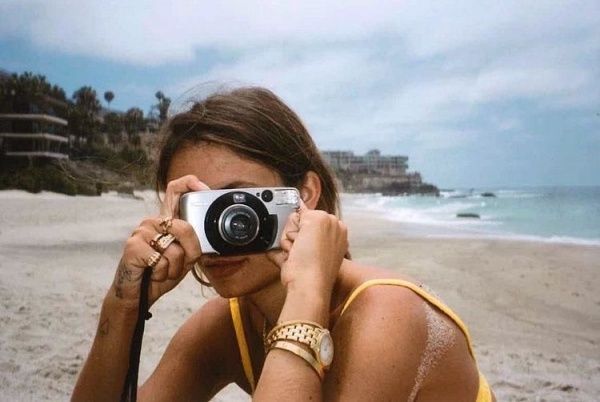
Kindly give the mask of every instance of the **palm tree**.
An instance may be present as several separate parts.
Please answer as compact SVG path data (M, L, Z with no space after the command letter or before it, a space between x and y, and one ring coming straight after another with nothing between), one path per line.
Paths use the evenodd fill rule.
M158 109L159 113L159 118L161 125L167 118L168 114L168 110L170 106L171 100L170 98L166 97L162 91L157 91L155 95L158 101L158 105L155 105L156 109Z
M114 98L115 96L113 92L111 91L106 91L104 94L104 98L108 105L108 108L110 108L110 104Z

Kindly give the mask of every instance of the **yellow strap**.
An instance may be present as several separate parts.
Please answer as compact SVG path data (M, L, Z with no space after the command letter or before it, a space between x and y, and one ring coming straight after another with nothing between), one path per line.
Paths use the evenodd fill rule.
M341 313L342 315L355 298L365 289L371 286L378 285L391 285L400 286L408 288L435 306L443 312L455 322L465 335L470 353L474 357L474 353L472 347L470 335L467 328L460 318L448 307L439 300L415 284L404 280L396 279L375 279L364 282L353 291L345 303Z
M476 402L492 402L492 395L491 390L487 381L485 377L480 373L479 374L479 388L477 396Z
M239 349L244 372L254 394L255 388L255 381L248 346L246 340L238 299L232 297L229 301L230 309L234 327Z

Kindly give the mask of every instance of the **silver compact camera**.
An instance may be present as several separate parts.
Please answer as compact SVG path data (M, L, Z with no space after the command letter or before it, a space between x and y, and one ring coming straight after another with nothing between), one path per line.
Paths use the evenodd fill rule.
M290 214L298 210L300 203L300 198L297 189L284 187L273 187L269 188L247 188L220 190L212 190L192 192L184 194L180 200L180 217L190 223L198 237L203 254L234 255L261 252L279 247L281 237L283 229Z

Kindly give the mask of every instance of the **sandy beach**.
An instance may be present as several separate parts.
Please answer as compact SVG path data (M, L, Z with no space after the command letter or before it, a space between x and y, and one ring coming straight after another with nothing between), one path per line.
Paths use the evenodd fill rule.
M351 233L351 248L353 259L403 272L425 282L461 316L471 330L481 371L486 375L500 401L596 401L600 391L600 247L568 244L487 239L447 239L407 236L401 223L392 223L370 213L349 209L344 216ZM47 193L33 195L18 191L2 191L0 199L0 401L67 401L94 336L101 302L113 276L124 241L142 218L157 211L155 203L149 195L141 200L109 194L98 197L70 197ZM154 318L147 323L139 375L142 381L150 374L175 331L212 293L205 291L190 276L153 307ZM215 401L244 401L250 399L233 385L216 396Z

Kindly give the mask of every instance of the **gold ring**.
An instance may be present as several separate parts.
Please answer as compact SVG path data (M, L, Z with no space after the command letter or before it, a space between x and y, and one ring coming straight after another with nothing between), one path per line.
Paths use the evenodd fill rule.
M170 234L163 235L160 237L156 243L154 248L160 253L164 253L167 248L176 240L175 236L169 233Z
M161 252L155 251L146 259L146 265L151 268L155 268L162 256Z
M168 234L173 222L173 218L169 216L165 217L162 217L159 224L163 230L162 234Z
M154 239L150 240L149 244L152 248L156 249L157 243L158 242L160 238L164 236L162 233L158 233L152 238Z

